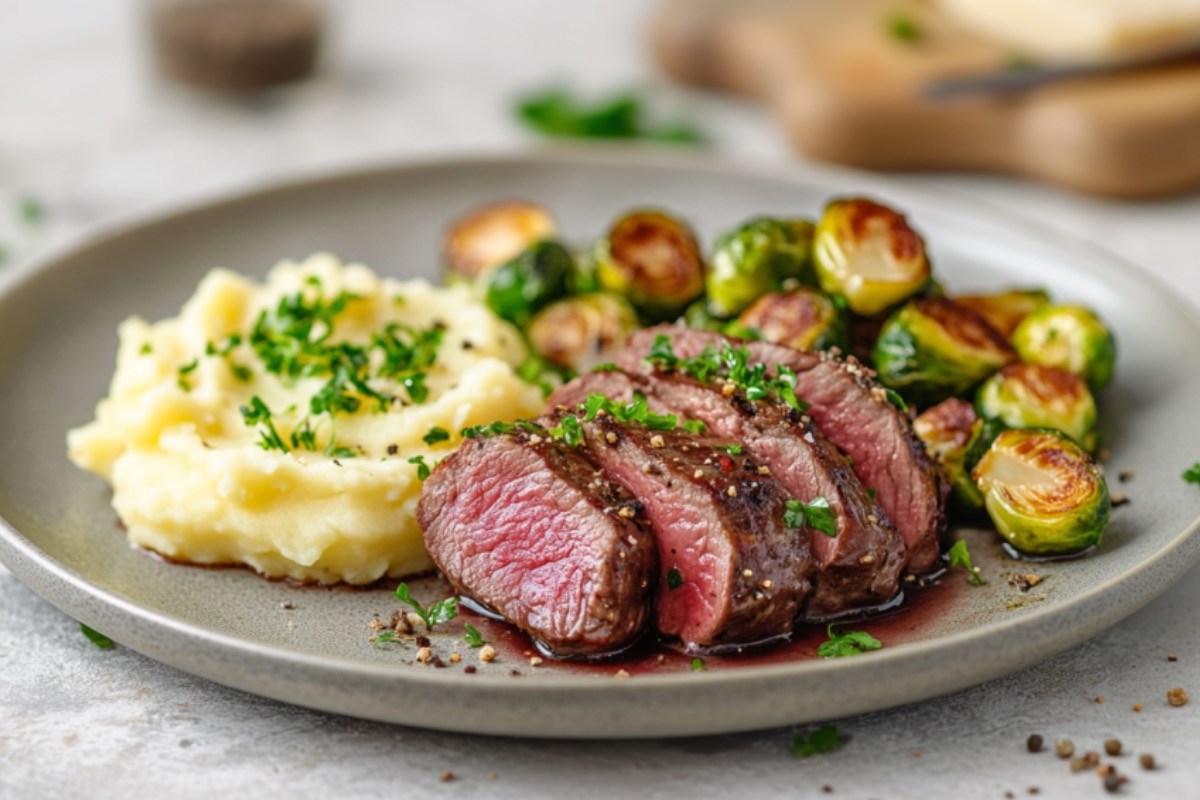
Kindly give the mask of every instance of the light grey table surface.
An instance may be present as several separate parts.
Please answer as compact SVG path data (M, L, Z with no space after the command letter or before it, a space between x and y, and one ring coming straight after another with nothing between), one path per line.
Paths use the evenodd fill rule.
M1117 736L1133 751L1155 753L1163 768L1146 774L1129 755L1116 760L1132 779L1122 794L1156 798L1200 796L1200 637L1200 572L1194 571L1151 605L1100 637L1033 668L964 692L901 709L837 721L848 743L837 753L800 761L789 756L792 729L695 740L619 743L559 743L462 736L380 725L291 707L214 685L125 650L100 651L83 639L76 625L0 568L0 798L265 796L642 797L808 797L829 784L836 798L1024 797L1033 786L1045 797L1092 797L1103 793L1096 775L1074 775L1054 756L1024 753L1028 734L1072 738L1082 750ZM506 111L513 94L559 79L591 92L631 85L652 86L661 102L684 110L715 138L719 152L766 162L791 157L765 113L737 102L663 88L646 54L644 29L651 4L631 0L561 3L467 1L410 3L381 0L338 3L330 57L321 79L267 102L244 106L198 97L152 79L145 64L139 3L50 0L8 5L0 31L0 240L13 270L100 227L174 204L296 174L418 155L505 149L530 143ZM1200 302L1200 195L1140 205L1096 200L1000 177L910 176L913 182L1021 213L1101 243L1156 273L1194 303ZM45 221L32 227L1 211L35 195L45 208ZM1183 709L1167 706L1165 692L1176 685L1190 689L1198 700Z

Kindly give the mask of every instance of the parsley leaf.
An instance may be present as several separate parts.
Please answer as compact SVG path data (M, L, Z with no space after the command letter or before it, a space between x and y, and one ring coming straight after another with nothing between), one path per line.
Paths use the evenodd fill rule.
M818 647L817 655L823 658L832 658L854 656L866 651L880 649L884 645L877 639L864 631L850 631L842 633L834 633L834 623L827 626L827 640Z
M556 439L560 439L569 446L573 447L583 444L585 437L585 433L577 417L567 414L562 417L561 425L548 429L548 433Z
M726 451L730 455L738 455L742 454L743 450L742 446L738 444L733 444L729 445L719 447Z
M602 139L646 139L679 143L698 143L704 140L701 134L690 124L678 121L656 125L647 123L643 99L632 92L623 92L593 104L583 104L563 89L549 89L524 96L517 102L516 111L518 118L531 129L544 136Z
M794 737L792 745L792 756L799 758L809 757L818 754L830 752L838 749L842 744L836 726L827 725L816 729L807 735L798 733Z
M246 425L250 426L259 425L265 426L259 430L260 438L258 443L261 448L268 451L277 449L284 453L291 452L281 437L272 420L272 413L261 397L256 395L251 398L249 406L240 406L240 412ZM294 434L293 442L295 445L296 439Z
M691 661L690 670L700 672L707 671L707 667L705 662L702 658L694 657Z
M429 466L425 461L425 456L419 455L408 459L407 463L413 464L417 465L417 477L422 482L430 476L431 470Z
M976 586L982 586L988 583L982 576L979 569L973 566L966 540L957 540L948 552L949 564L951 568L962 567L968 571L967 583Z
M870 500L875 501L877 497L877 490L873 487L868 487L866 491L868 496Z
M659 334L643 362L662 371L679 371L703 384L721 378L741 389L749 400L774 398L800 413L806 412L810 405L795 395L796 377L794 371L782 364L776 364L775 376L767 376L767 365L761 362L751 362L747 348L743 345L736 347L726 342L720 351L710 346L696 356L682 359L674 354L669 335Z
M462 638L467 645L473 648L478 648L487 643L478 629L469 623L465 625L465 632Z
M914 18L905 14L895 13L887 19L887 29L892 38L907 43L912 43L921 39L923 35L921 28Z
M1182 473L1183 480L1192 484L1200 485L1200 462L1197 462Z
M114 648L115 644L110 638L102 634L80 622L80 630L97 648L106 650Z
M657 414L650 411L645 397L638 392L629 403L618 403L601 394L593 392L589 394L581 408L585 412L584 421L592 421L603 412L608 414L621 424L638 424L652 430L669 431L674 430L678 424L678 417L673 414Z
M616 364L611 362L607 362L597 365L590 370L593 372L613 372L620 371L620 367Z
M545 429L535 423L525 420L519 420L515 422L496 421L485 425L468 426L462 429L459 434L466 439L486 438L513 433L520 430L532 433L544 434L548 433Z
M434 425L424 436L423 440L425 444L431 446L437 443L449 440L450 436L449 432L443 428Z
M177 371L178 375L177 380L177 384L182 391L189 392L192 387L187 376L197 369L199 362L199 358L194 358L192 361L179 367Z
M671 567L666 574L666 579L668 588L670 591L674 591L682 587L684 583L684 580L680 571L676 567Z
M801 528L807 526L829 537L833 538L837 536L836 520L827 499L821 495L809 503L796 499L787 501L783 519L785 526L789 528Z
M900 395L894 390L883 386L886 399L902 413L907 413L908 409L908 405Z
M427 629L431 629L436 625L454 619L457 615L458 597L452 596L431 604L427 609L411 596L407 583L400 583L394 593L396 598L412 608L415 613L422 619Z
M704 433L707 429L705 423L699 420L691 419L687 419L682 422L683 429L688 432L694 434L699 434Z

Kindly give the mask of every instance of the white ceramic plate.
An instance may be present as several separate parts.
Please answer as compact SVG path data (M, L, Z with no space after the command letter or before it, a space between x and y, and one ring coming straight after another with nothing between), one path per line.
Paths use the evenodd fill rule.
M534 736L631 737L730 732L855 714L950 692L1037 662L1105 629L1158 595L1200 558L1196 493L1178 475L1194 458L1195 403L1200 394L1200 325L1190 311L1150 278L1094 247L948 198L918 194L874 177L846 172L739 166L655 152L601 150L416 163L304 181L198 207L107 235L5 282L0 301L0 561L54 605L148 656L233 687L302 705L374 719L452 730ZM497 626L479 625L502 646L499 660L467 675L478 656L458 640L464 619L450 623L432 644L447 659L456 650L465 660L443 668L412 664L412 647L374 647L368 640L370 618L398 607L387 590L298 590L237 570L208 570L167 564L128 548L116 526L107 485L71 466L65 456L65 431L89 419L114 367L117 322L134 312L150 319L173 315L206 271L217 264L259 276L278 259L327 250L394 276L434 275L440 232L448 219L483 202L511 196L538 200L555 211L569 236L584 240L600 233L617 213L632 206L662 205L692 220L707 242L716 231L758 214L814 215L830 195L869 193L902 207L930 242L937 273L952 291L1040 284L1060 299L1091 304L1114 326L1120 349L1117 381L1102 397L1102 428L1112 455L1110 470L1136 469L1136 479L1120 487L1134 502L1118 509L1100 551L1076 562L1031 567L1006 560L989 531L963 531L990 584L975 590L954 573L891 618L861 623L885 642L883 651L825 662L811 658L816 633L789 650L746 660L708 659L708 672L692 672L687 659L647 655L634 663L581 669L529 665L520 641ZM1005 581L1014 571L1039 573L1046 581L1027 593ZM429 596L443 590L433 580L419 587Z

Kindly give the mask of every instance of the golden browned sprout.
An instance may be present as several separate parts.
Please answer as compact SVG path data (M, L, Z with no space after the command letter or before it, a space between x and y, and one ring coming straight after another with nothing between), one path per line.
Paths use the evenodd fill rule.
M1017 326L1031 313L1050 304L1050 298L1044 290L1032 289L1028 290L1012 290L996 294L959 296L952 298L955 302L970 308L1007 339L1011 337Z
M754 329L764 340L785 345L802 350L827 350L835 347L845 351L848 347L847 327L843 313L829 297L814 289L799 288L790 291L765 294L741 314L738 321L744 327Z
M567 298L551 304L535 315L528 330L529 340L536 351L546 360L557 366L582 372L602 363L612 361L627 337L638 325L638 319L631 305L621 296L604 292Z
M549 212L539 205L523 201L504 201L481 207L458 219L447 231L444 242L444 264L449 282L460 280L471 282L492 268L511 260L535 242L552 237L556 231L556 225Z
M673 319L704 291L705 267L698 243L689 227L678 219L664 212L645 210L628 213L616 221L605 238L597 244L594 256L596 277L601 288L625 296L649 322Z

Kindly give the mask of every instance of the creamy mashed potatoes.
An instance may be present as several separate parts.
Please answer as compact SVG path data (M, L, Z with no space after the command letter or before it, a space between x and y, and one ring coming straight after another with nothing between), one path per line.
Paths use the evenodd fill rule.
M382 280L362 265L343 266L330 255L316 255L301 263L283 262L260 284L220 268L207 275L178 317L151 324L134 317L121 324L117 367L108 396L98 404L95 421L68 433L69 458L113 484L113 503L134 544L176 559L205 564L245 563L266 575L307 581L360 583L415 573L431 567L415 517L421 472L452 451L464 426L536 415L542 407L541 391L517 376L526 351L517 333L463 288L437 288L426 282Z

